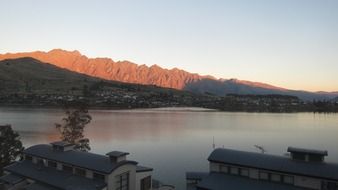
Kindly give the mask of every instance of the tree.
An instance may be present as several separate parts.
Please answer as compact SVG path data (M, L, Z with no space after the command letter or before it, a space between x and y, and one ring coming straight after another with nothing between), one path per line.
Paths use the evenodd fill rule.
M23 150L24 149L21 140L20 142L20 137L18 133L12 130L12 129L11 125L3 125L5 126L0 126L0 174L2 175L3 170L2 172L3 167L7 166L18 158Z
M90 149L89 143L89 139L84 138L83 132L86 125L90 123L92 118L88 112L87 106L83 103L79 102L75 102L71 103L68 103L64 108L66 116L62 119L62 123L56 123L55 126L59 131L61 136L61 140L64 141L74 144L76 150L85 151L89 151Z

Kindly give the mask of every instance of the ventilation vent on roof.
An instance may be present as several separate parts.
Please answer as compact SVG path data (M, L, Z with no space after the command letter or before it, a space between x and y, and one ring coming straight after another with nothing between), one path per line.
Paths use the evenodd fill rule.
M74 145L70 143L63 141L59 141L51 143L53 150L57 151L61 151L62 152L72 150L74 149Z
M111 162L116 163L123 161L125 161L127 159L127 155L130 153L117 151L113 151L108 153L105 155L109 156Z

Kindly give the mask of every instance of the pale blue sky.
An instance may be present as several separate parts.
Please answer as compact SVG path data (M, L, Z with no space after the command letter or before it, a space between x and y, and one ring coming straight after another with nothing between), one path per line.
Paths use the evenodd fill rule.
M220 78L236 78L246 80L265 82L275 85L294 89L338 91L338 0L177 0L122 0L118 1L104 0L0 0L0 53L42 50L46 51L56 48L60 48L68 50L77 50L90 57L110 57L116 60L129 60L139 64L151 65L156 64L166 68L178 67L191 72L213 75Z

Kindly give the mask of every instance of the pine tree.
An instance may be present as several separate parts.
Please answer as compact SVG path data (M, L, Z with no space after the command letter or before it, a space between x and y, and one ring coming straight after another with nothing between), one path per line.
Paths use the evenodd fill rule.
M20 137L18 133L12 130L12 129L11 125L3 125L5 126L0 126L0 174L2 174L3 170L2 172L3 167L7 166L18 158L23 150L24 149L21 140L20 142Z

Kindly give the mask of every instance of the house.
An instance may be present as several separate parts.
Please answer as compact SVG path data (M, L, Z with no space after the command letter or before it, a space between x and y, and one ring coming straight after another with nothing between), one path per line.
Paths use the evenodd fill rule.
M0 182L5 190L20 189L27 190L147 190L152 189L152 168L140 166L135 161L127 160L127 156L129 153L117 151L110 152L105 155L102 155L74 150L74 145L64 142L56 142L49 144L43 144L32 146L23 151L23 159L4 168L6 174L0 178Z
M289 147L288 150L291 156L281 156L250 152L241 151L221 148L215 149L210 155L208 159L209 163L209 172L205 173L193 172L186 173L187 189L206 190L272 190L301 190L305 189L328 190L338 190L338 163L333 163L325 162L324 157L328 155L327 151L305 149Z

